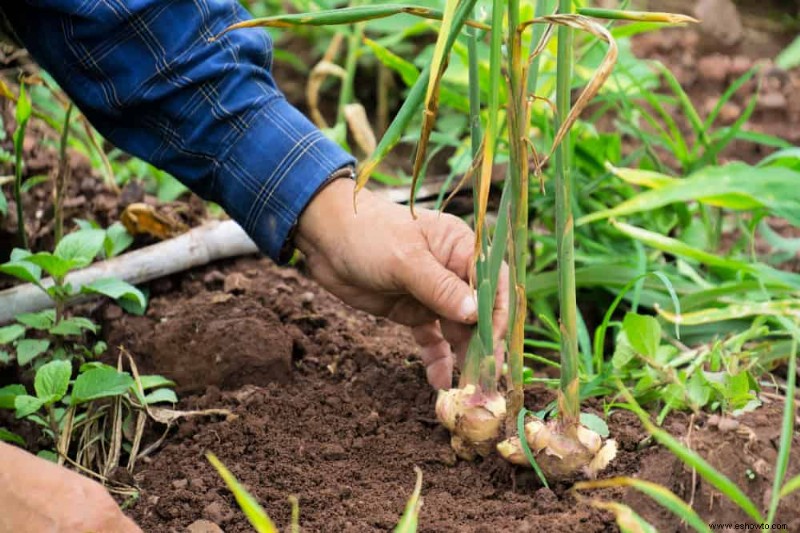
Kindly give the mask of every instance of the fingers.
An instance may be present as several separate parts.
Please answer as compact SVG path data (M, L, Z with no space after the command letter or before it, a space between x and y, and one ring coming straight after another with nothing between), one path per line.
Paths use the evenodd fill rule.
M420 356L425 367L428 381L435 389L449 389L452 385L452 378L454 363L454 357L449 344L445 339L437 321L426 324L412 328L412 334L421 348Z
M441 318L467 324L476 322L477 316L477 302L474 294L468 283L440 263L434 255L427 253L420 256L416 264L410 265L401 276L404 285L411 295Z
M471 326L447 320L441 320L441 330L444 337L451 346L455 356L457 366L462 368L466 353L474 328Z

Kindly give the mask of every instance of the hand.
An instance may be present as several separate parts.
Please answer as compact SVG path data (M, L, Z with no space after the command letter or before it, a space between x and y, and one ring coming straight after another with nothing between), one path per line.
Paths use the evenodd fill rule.
M0 443L0 531L70 533L143 533L131 520L125 516L106 490L98 483L46 460L34 456L16 447Z
M454 363L463 360L477 315L477 301L468 281L473 267L474 234L464 222L454 216L421 209L415 221L407 208L393 203L365 190L358 194L358 211L354 214L352 201L355 183L348 179L338 179L326 186L303 212L298 225L297 246L306 256L311 275L325 288L351 306L412 327L415 340L422 346L421 358L426 367L428 380L435 388L451 388ZM498 285L493 320L496 342L504 337L508 318L508 277L505 264ZM498 363L502 362L501 343L497 342Z

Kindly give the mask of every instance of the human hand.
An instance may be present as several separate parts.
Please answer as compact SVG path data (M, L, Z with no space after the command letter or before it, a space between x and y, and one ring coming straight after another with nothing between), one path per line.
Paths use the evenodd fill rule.
M298 248L305 254L311 275L325 288L351 306L411 327L415 338L422 348L421 354L429 382L436 388L451 388L454 362L462 363L477 317L477 301L468 281L473 268L474 234L463 221L454 216L418 208L416 221L407 208L393 203L365 189L359 193L357 214L353 210L352 200L355 183L348 179L338 179L326 186L307 207L300 219L296 241ZM495 341L503 339L508 319L508 276L505 264L498 283L493 320ZM496 341L498 364L502 363L502 343Z
M125 516L106 490L98 483L46 460L39 458L20 449L0 442L0 531L68 533L142 533L132 520Z

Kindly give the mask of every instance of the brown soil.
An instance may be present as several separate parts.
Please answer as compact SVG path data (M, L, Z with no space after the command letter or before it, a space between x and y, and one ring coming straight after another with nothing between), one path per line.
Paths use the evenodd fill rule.
M265 260L243 259L218 269L204 269L162 284L145 317L120 316L112 305L105 310L108 341L128 346L145 370L156 370L178 379L184 391L200 391L182 401L185 408L227 407L236 414L235 420L194 420L183 422L163 447L135 476L143 494L129 512L148 531L182 531L195 520L207 518L229 532L250 531L245 519L203 455L210 450L219 456L282 526L289 522L288 494L300 499L302 528L307 531L377 531L390 529L399 517L413 485L415 464L424 471L421 531L525 531L544 530L592 532L617 530L611 516L575 499L564 484L549 490L539 487L530 471L514 471L495 458L472 463L455 460L447 434L433 419L434 393L427 384L406 330L347 308L296 272L275 267ZM769 488L780 421L780 406L769 406L743 419L740 432L723 433L701 421L695 424L689 443L741 486L761 507ZM692 477L671 454L644 441L646 435L630 412L615 411L608 420L622 450L607 475L632 475L663 484L687 500L692 496ZM747 518L699 479L694 486L695 508L708 520L743 521ZM680 523L641 496L615 489L598 495L627 502L664 531L681 531ZM549 391L535 388L528 391L528 407L541 407L553 398ZM787 500L780 519L800 530L800 518L787 510L800 503L800 495ZM685 436L689 418L676 414L664 426L674 435ZM231 276L241 277L235 294L220 290ZM790 474L800 471L800 447L795 447ZM754 480L747 479L748 468L756 474Z

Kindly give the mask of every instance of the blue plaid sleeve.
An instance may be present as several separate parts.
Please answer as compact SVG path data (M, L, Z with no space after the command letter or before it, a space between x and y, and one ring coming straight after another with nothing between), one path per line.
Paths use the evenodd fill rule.
M24 0L4 9L15 31L36 61L52 75L92 123L111 143L173 174L199 195L220 204L248 233L265 253L277 259L288 233L313 195L330 174L355 162L352 157L327 138L285 99L271 75L272 43L267 33L258 29L230 32L214 43L208 40L231 24L249 17L236 0Z

